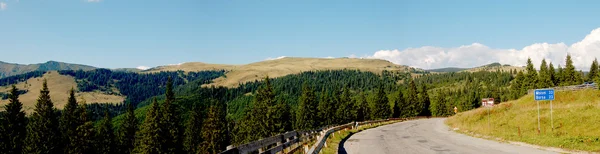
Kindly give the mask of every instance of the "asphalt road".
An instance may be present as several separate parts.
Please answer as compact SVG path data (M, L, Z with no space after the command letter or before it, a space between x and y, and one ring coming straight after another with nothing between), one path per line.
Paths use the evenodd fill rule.
M419 154L452 154L456 153L479 154L502 154L509 153L522 154L555 153L555 152L540 150L532 147L515 145L471 137L466 135L457 133L449 129L444 123L445 118L433 118L431 119L425 119L402 122L363 131L353 135L342 144L339 148L339 153L360 154L394 154L398 153Z

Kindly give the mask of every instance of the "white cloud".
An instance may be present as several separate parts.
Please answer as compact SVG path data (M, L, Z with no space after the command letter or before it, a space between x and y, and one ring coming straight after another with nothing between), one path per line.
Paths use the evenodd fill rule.
M4 2L0 2L0 10L5 10L7 8L7 4Z
M94 3L101 2L101 0L85 0L90 3Z
M176 64L168 64L168 66L179 66L183 64L184 63L180 63Z
M282 56L275 58L269 57L265 60L274 60L286 58L286 56Z
M525 47L521 49L494 49L479 43L474 43L470 45L464 45L459 47L447 48L427 46L416 48L410 48L402 50L380 50L369 56L367 58L385 59L396 64L407 65L415 67L427 69L449 67L474 67L496 62L518 66L524 66L529 56L536 67L539 67L541 60L545 58L547 62L552 62L556 68L559 64L564 66L566 54L570 53L577 69L588 70L595 57L600 57L600 28L594 30L582 40L569 46L564 43L558 43L554 44L546 43L536 43Z
M151 68L152 67L144 66L139 66L135 68L142 70L147 70Z

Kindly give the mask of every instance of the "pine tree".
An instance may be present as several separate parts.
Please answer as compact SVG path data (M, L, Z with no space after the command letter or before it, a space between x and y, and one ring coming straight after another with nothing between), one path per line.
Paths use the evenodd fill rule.
M599 74L599 65L597 59L596 59L592 62L589 73L588 74L587 80L585 81L595 81Z
M375 94L372 101L371 115L374 116L375 119L387 119L390 115L391 117L391 111L388 99L383 87L383 85L380 85Z
M420 98L422 107L420 112L419 115L422 116L431 116L431 113L429 109L430 107L430 100L427 88L428 87L424 84L422 84L421 87L420 95L418 95L422 98Z
M222 115L223 115L217 106L213 104L208 110L207 116L203 123L202 130L202 137L203 141L200 150L204 153L216 154L224 150L227 145L225 138L226 134L226 127L224 123L225 119Z
M402 112L406 104L404 95L403 94L402 90L400 90L396 93L398 93L396 100L394 101L394 105L392 110L393 114L392 117L395 118L400 118L402 116Z
M557 73L552 63L549 64L549 68L548 72L551 80L554 86L557 86L558 84L557 75L556 75Z
M160 108L157 102L156 98L154 98L151 108L147 112L146 117L139 133L139 139L137 139L137 144L135 149L135 153L148 154L157 154L166 153L166 151L162 151L161 146L161 140L160 135L163 131L159 126L161 115Z
M134 108L132 104L131 103L127 103L127 112L125 113L125 117L123 122L119 128L119 152L125 154L132 153L134 148L135 148L135 141L136 133L138 129L138 122L136 116L135 118Z
M566 60L566 65L564 71L564 76L563 74L564 80L564 85L568 86L570 85L574 85L581 84L582 80L582 78L581 74L577 72L575 66L574 68L573 62L571 58L570 54L568 54Z
M251 141L258 140L273 135L273 128L275 128L275 121L272 117L272 111L271 107L275 105L275 95L272 87L270 83L270 79L266 76L264 85L257 90L253 106L251 110L247 115L251 118L248 126L254 131L246 138Z
M334 119L333 115L335 111L332 104L333 104L331 99L327 90L323 89L321 93L319 103L317 109L318 109L318 113L319 119L321 123L320 125L323 126L331 125L334 124Z
M554 84L551 78L550 71L549 69L548 71L548 67L546 62L545 59L543 59L540 66L540 69L538 77L538 88L544 88L553 87L554 85Z
M42 88L40 92L40 96L38 97L34 112L30 118L30 122L27 126L27 136L25 140L25 153L33 153L42 154L46 153L50 154L57 153L61 153L59 127L57 112L50 98L49 92L46 79L44 79Z
M565 73L563 68L559 65L558 68L558 73L556 75L556 81L558 83L554 85L558 85L562 86L566 83L564 83L565 79L564 74L565 76L564 72Z
M516 76L514 80L512 82L511 87L512 99L517 99L524 95L523 90L526 89L523 85L524 78L524 73L521 71L519 71Z
M288 131L292 130L292 126L290 112L290 108L288 104L281 98L279 98L274 106L270 107L269 111L272 119L274 123L272 128L270 128L271 134L275 134L284 133Z
M111 116L110 118L108 111L106 109L104 118L100 123L97 129L96 138L95 148L95 152L99 154L111 154L116 152L115 147L115 142L116 142L113 129Z
M353 120L352 115L350 109L354 103L350 101L352 101L350 97L350 93L348 88L343 88L342 93L340 96L339 104L337 104L336 119L338 119L338 124L343 124L348 123Z
M59 120L59 128L61 131L62 135L61 137L63 146L66 153L71 149L73 149L72 145L76 145L73 143L70 142L75 140L72 138L76 136L77 131L77 127L78 127L83 124L79 119L80 114L78 112L79 110L77 102L74 93L75 93L73 87L69 92L69 96L68 101L64 108Z
M163 142L161 145L163 150L167 153L182 153L181 148L182 150L182 132L183 134L180 118L179 107L174 103L175 99L172 86L172 80L169 76L166 86L166 90L165 95L166 96L165 103L162 104L162 117L160 123L160 129L163 130L160 138Z
M200 115L197 111L199 109L194 109L190 111L189 118L186 124L186 128L184 134L184 147L185 151L189 154L196 154L200 152L200 146L202 142L201 134L202 120L201 116Z
M23 149L23 141L26 135L26 120L25 113L22 109L22 103L18 100L19 94L18 90L15 85L12 85L9 96L9 103L4 106L5 112L0 113L0 128L0 142L0 151L10 154L18 154L22 153Z
M403 112L407 112L406 116L411 117L416 116L419 112L420 103L418 99L418 93L416 85L413 79L409 83L409 85L406 97L407 99L407 110Z
M523 83L524 85L522 86L528 90L531 89L536 89L537 87L537 81L538 77L537 70L535 69L533 64L530 58L528 58L527 62L526 73L525 75L526 77Z
M80 120L83 124L77 127L76 129L76 133L75 137L71 138L70 144L72 144L68 146L74 148L68 149L67 148L67 153L80 154L95 153L94 144L95 146L95 131L93 123L88 117L87 109L86 106L85 102L82 102L78 109L78 113L80 114L78 120Z
M356 109L356 121L364 121L370 119L369 110L368 104L366 100L365 94L361 92L356 99L355 103Z
M302 93L300 97L299 98L299 103L298 108L296 111L296 129L302 130L306 130L311 129L318 127L318 121L316 121L317 116L317 103L315 94L311 87L306 83L304 83L302 89Z

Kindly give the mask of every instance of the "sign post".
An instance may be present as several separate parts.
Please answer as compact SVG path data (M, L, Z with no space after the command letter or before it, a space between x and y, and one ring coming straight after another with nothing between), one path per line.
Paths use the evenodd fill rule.
M553 121L552 112L553 111L552 106L552 101L553 101L555 97L554 96L555 93L554 89L538 89L534 91L534 98L537 103L538 107L538 134L540 131L540 126L541 128L540 119L540 110L539 101L550 101L551 104L550 105L551 113L550 111L551 117L551 122L552 130L554 129L553 125Z
M487 107L488 109L488 129L491 129L490 124L491 114L490 116L491 112L491 109L494 105L494 98L485 98L483 99L482 100L482 105L483 107Z

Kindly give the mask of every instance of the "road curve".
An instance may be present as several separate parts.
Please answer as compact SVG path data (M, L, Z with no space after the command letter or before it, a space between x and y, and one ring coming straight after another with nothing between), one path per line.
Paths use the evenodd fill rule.
M450 130L444 123L445 118L434 118L430 119L423 119L403 122L388 125L366 130L351 136L348 140L344 141L339 148L339 153L358 154L394 154L398 153L419 154L452 154L456 153L483 154L504 154L508 153L523 154L543 154L554 153L556 152L546 151L529 147L515 145L471 137L466 135L460 134Z

